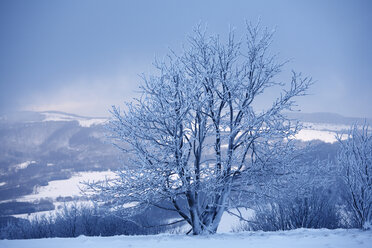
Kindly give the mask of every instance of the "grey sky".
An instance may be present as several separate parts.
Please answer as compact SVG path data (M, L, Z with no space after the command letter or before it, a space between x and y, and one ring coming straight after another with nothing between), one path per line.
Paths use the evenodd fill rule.
M317 82L311 90L311 95L299 101L300 107L304 112L333 112L348 116L372 117L372 27L372 1L273 1L96 1L92 0L80 1L11 1L1 0L0 8L0 112L23 109L36 110L58 110L80 114L105 116L111 104L120 104L132 97L140 81L138 74L151 72L152 68L151 64L155 55L161 57L167 53L168 47L178 50L197 23L207 24L209 32L225 34L231 25L237 28L238 32L244 31L244 19L254 22L260 17L264 26L277 27L272 50L279 53L282 59L292 59L285 69L293 69L313 77Z

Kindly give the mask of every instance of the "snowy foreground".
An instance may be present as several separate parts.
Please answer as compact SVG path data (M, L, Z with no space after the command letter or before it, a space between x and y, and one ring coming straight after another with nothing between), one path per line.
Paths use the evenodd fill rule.
M108 247L112 248L119 247L135 247L168 248L211 247L215 248L224 247L252 247L256 248L283 247L287 248L294 247L304 248L311 247L321 248L325 247L330 248L335 248L372 247L372 231L348 230L339 229L337 230L317 229L296 229L298 230L274 232L247 232L241 233L219 234L208 236L197 236L175 235L166 234L147 236L126 236L104 237L89 237L81 236L77 238L55 238L27 240L0 240L0 247L15 248L27 247L28 248L41 248L45 247L62 248L68 247L69 248L101 248Z

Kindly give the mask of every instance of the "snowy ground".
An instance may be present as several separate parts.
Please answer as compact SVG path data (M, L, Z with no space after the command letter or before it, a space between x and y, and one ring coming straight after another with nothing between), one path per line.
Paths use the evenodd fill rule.
M106 247L115 248L136 247L147 248L184 248L211 247L215 248L230 247L249 247L260 248L281 247L289 248L293 247L300 248L355 248L359 247L368 248L372 247L372 231L348 230L341 229L335 230L320 229L316 230L310 229L296 229L298 230L274 232L248 232L242 233L220 234L209 236L168 235L166 234L150 236L125 236L103 237L89 237L81 236L77 238L55 238L27 240L0 240L0 248L19 248L23 247L32 248L45 248L43 247L63 248L67 247L72 248L102 248Z
M116 174L109 170L107 171L91 171L76 173L69 179L48 181L48 185L39 187L36 189L34 194L27 195L19 199L21 201L32 201L37 200L43 198L50 198L54 199L59 196L65 197L70 196L81 196L81 190L83 187L83 182L88 182L97 181L113 178L114 178Z
M58 211L65 205L78 204L88 206L92 205L90 201L85 201L59 202L55 199L60 196L65 197L83 196L81 191L84 187L83 182L95 182L116 177L115 173L109 170L107 171L91 171L75 173L70 179L56 180L48 181L48 185L38 187L34 189L34 193L29 195L23 196L17 199L17 201L22 202L32 202L37 201L41 199L49 199L53 200L55 208L54 210L46 211L42 211L29 214L17 214L12 216L19 218L30 219L37 216L39 217L44 215L47 216L55 216ZM0 202L8 202L12 200L10 200Z
M233 229L239 227L240 225L246 223L243 221L242 223L241 220L236 215L241 215L244 219L248 219L248 220L253 218L255 213L254 210L246 208L239 208L239 212L235 209L230 209L230 212L234 214L234 215L224 212L217 230L218 233L227 233L233 231ZM189 229L189 226L186 227Z
M44 115L44 122L49 121L77 121L81 127L89 127L93 125L97 125L106 123L108 119L104 118L94 118L78 116L71 115L64 113L55 112L51 112L45 111L47 112L42 112L40 113Z
M350 127L346 125L341 125L322 123L310 123L304 122L303 125L303 129L300 130L295 136L295 138L302 141L306 141L319 140L328 143L333 143L337 141L336 136L336 135L341 133L345 133ZM347 137L345 134L342 138L342 139L346 139Z

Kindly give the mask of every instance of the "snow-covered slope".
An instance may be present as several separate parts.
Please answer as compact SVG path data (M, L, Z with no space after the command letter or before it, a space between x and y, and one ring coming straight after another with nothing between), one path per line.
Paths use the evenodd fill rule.
M15 248L47 248L51 247L56 248L104 248L108 247L113 248L122 248L126 247L137 248L195 248L199 247L208 248L220 248L231 247L238 248L243 247L266 248L344 248L370 248L372 243L372 231L349 230L337 229L338 230L318 229L296 229L298 230L273 232L250 232L226 234L221 234L206 236L166 235L168 234L149 236L125 236L103 237L89 237L81 236L77 238L54 238L26 240L0 240L0 247Z
M333 143L337 141L336 136L339 135L345 134L350 127L350 126L343 124L320 123L302 122L303 128L296 134L295 138L302 141L306 141L319 140L328 143ZM348 136L344 135L341 137L344 139Z
M303 129L294 137L302 141L306 141L319 140L328 143L332 143L337 142L336 135L345 134L349 130L351 125L356 124L361 125L365 123L372 125L372 119L366 118L345 117L334 113L309 113L291 112L286 114L286 116L294 120L299 120L303 125ZM341 138L345 139L346 135Z
M77 121L81 127L89 127L93 125L95 125L104 124L107 120L107 118L95 117L87 117L76 115L55 111L46 111L44 112L40 112L44 117L43 121Z
M30 111L10 114L0 117L0 201L32 201L44 198L52 199L54 204L57 196L72 197L79 195L79 182L91 179L97 180L102 179L107 175L102 171L117 170L122 164L118 162L119 152L107 142L105 131L102 124L106 122L107 118L81 116L57 111L34 112ZM298 116L294 115L289 117L302 121L304 128L295 136L298 140L305 141L320 140L328 144L321 143L322 148L315 153L326 157L335 150L332 143L336 142L336 133L345 133L352 121L362 123L363 119L347 118L332 114L323 113L321 114L302 114Z
M50 198L54 200L58 197L78 196L82 196L81 190L84 186L83 183L86 182L99 181L107 179L114 178L116 174L109 170L107 171L92 171L75 173L71 178L63 180L53 180L48 182L48 185L44 186L36 187L33 194L27 195L18 199L21 201L31 201L39 200L42 198Z
M13 112L1 115L0 118L0 123L12 123L10 124L19 123L28 123L47 122L51 121L64 122L76 121L83 127L89 127L93 125L99 125L104 123L109 119L104 117L90 117L73 114L63 112L59 111L44 111L40 112L28 111L19 111L17 112Z

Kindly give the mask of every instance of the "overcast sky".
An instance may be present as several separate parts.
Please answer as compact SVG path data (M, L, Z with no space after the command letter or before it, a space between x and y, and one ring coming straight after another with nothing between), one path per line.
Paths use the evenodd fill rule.
M1 0L0 5L0 112L19 110L59 110L78 114L96 116L107 116L110 105L120 105L133 97L141 81L138 75L142 73L151 73L154 56L163 57L169 48L180 49L196 23L207 24L210 33L226 34L230 26L236 27L239 32L244 32L245 20L255 22L260 18L263 25L276 29L272 50L279 53L280 58L292 60L284 69L298 71L313 78L317 82L310 90L311 95L298 101L303 112L333 112L352 117L372 117L372 1L365 0L335 1L278 1L189 1L111 1L78 0L68 1L35 1Z

